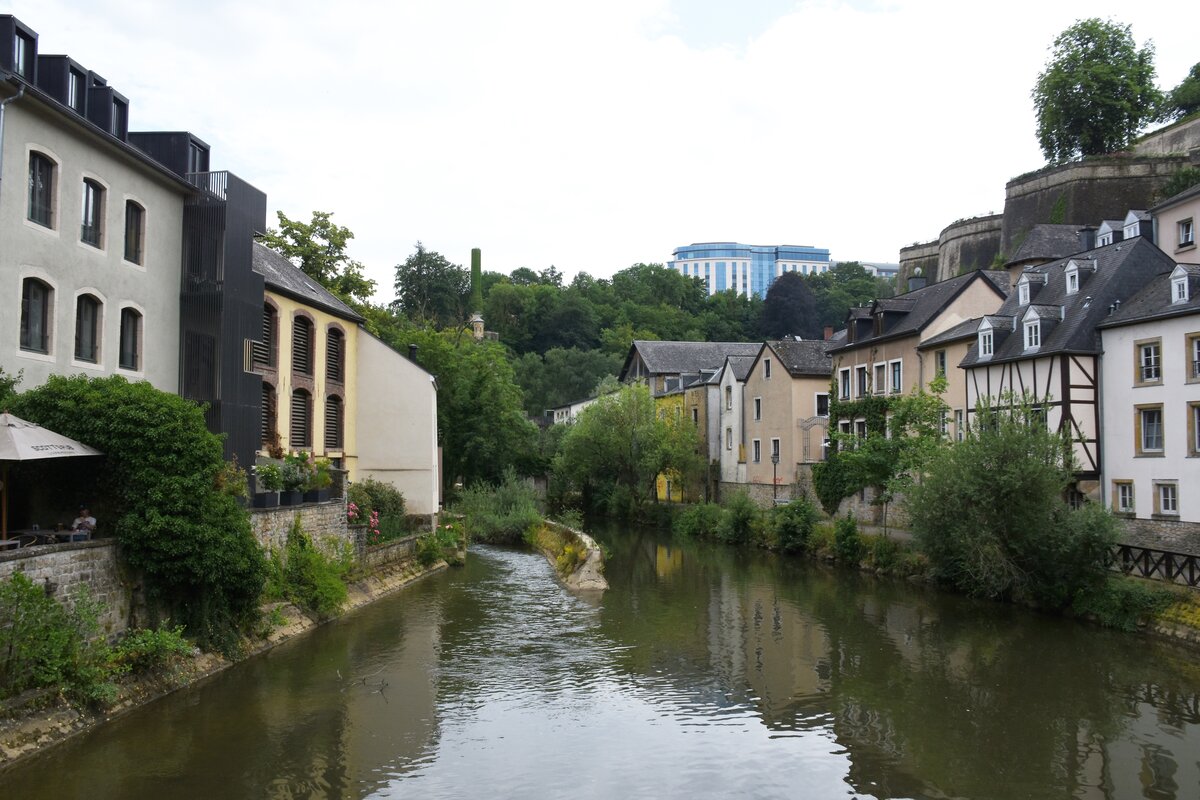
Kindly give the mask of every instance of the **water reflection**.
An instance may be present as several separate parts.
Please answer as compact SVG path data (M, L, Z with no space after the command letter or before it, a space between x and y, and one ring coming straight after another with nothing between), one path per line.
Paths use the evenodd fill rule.
M436 576L202 685L144 709L0 777L0 796L7 797L422 797L751 797L1190 798L1200 786L1200 669L1190 653L1074 623L760 554L743 554L634 531L599 532L613 552L606 572L612 588L596 603L564 592L540 556L476 547L466 568Z

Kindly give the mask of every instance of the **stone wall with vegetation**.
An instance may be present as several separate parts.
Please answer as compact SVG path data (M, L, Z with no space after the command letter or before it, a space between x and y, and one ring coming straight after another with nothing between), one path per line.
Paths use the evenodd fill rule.
M36 585L44 587L50 595L68 603L81 588L102 605L103 611L98 621L104 634L110 638L125 631L131 624L134 590L124 577L118 558L118 548L115 540L108 539L22 548L0 554L0 581L9 581L15 572L22 572Z
M266 550L283 550L286 546L287 537L295 519L299 515L302 528L318 546L322 546L331 539L344 543L354 544L354 538L349 529L344 498L321 503L310 503L301 505L268 509L252 509L251 514L251 527L257 542Z

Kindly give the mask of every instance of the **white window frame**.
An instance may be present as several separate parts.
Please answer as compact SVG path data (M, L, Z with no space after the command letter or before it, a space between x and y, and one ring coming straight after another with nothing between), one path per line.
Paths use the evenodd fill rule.
M1142 384L1155 383L1162 383L1162 355L1161 340L1156 339L1138 345L1138 382Z
M850 393L852 388L851 377L851 372L850 368L843 368L839 370L839 379L840 399L847 400L851 397Z
M978 335L979 339L978 346L980 357L991 357L994 353L994 344L993 331L990 329L984 331L980 331Z
M1156 505L1156 512L1161 515L1168 516L1179 516L1179 501L1178 484L1173 481L1155 481Z
M814 394L814 415L818 417L829 418L830 400L830 395L826 392L819 392ZM825 397L825 412L823 415L820 410L820 398Z
M857 365L855 369L855 383L856 397L865 397L869 395L869 388L868 379L870 374L866 365Z
M1189 218L1181 220L1177 223L1177 230L1178 234L1177 241L1179 247L1184 247L1196 244L1195 243L1193 218Z
M888 368L886 362L878 362L873 365L873 375L872 379L874 384L872 388L874 394L884 394L888 385Z
M1148 454L1162 454L1165 450L1165 426L1164 411L1161 405L1148 408L1139 408L1139 436L1140 440L1138 452ZM1146 423L1148 414L1157 414L1158 432L1158 447L1147 447L1147 440L1148 427Z
M1136 509L1136 498L1133 481L1114 481L1114 511L1118 513L1135 513Z
M1028 280L1023 280L1018 283L1018 302L1020 306L1025 306L1029 304L1030 300L1030 285Z
M1066 294L1070 295L1078 293L1079 289L1079 271L1077 267L1073 267L1065 272L1066 279Z
M903 363L901 359L895 359L888 362L888 388L890 393L895 394L900 394L903 390Z
M1041 341L1040 328L1040 318L1024 322L1024 338L1025 350L1035 349L1040 348Z

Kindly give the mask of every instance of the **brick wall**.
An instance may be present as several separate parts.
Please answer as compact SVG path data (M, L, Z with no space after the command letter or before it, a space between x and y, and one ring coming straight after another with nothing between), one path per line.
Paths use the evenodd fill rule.
M92 598L103 605L103 613L99 621L102 631L110 638L124 631L128 627L134 600L133 582L127 581L119 564L117 542L110 539L23 548L0 554L0 580L9 581L15 572L22 572L36 584L45 587L54 597L69 603L81 587L86 587Z

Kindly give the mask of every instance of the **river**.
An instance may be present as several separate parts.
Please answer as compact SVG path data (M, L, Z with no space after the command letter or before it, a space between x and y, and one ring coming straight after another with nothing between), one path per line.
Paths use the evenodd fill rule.
M522 552L476 545L465 567L440 573L191 688L167 697L0 774L2 798L628 798L1188 798L1200 798L1200 660L1194 652L1078 623L760 553L745 553L625 530L597 536L613 550L606 573L612 587L601 599L574 596L559 586L544 558Z

